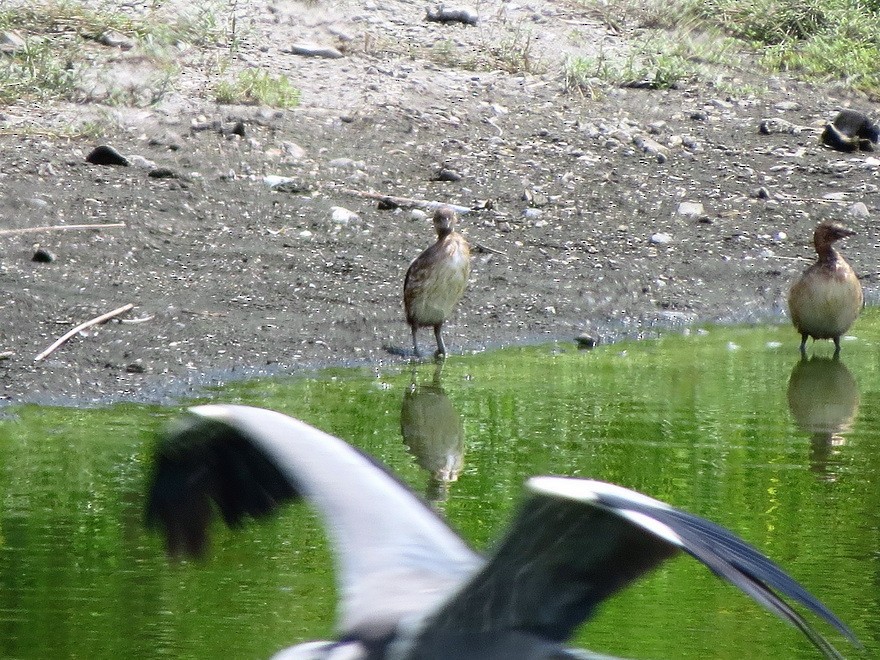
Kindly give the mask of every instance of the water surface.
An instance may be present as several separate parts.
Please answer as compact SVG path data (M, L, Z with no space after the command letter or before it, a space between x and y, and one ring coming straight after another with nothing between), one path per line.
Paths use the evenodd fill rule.
M484 548L503 528L528 476L545 473L598 478L634 488L726 525L774 558L849 623L874 657L880 656L880 493L875 483L880 465L880 346L875 341L880 315L870 313L855 326L859 338L844 343L841 361L798 362L797 338L790 328L748 329L709 328L638 343L622 343L580 353L568 345L532 347L450 359L439 375L430 363L411 369L326 370L311 377L235 384L202 399L261 405L289 413L356 444L388 464L417 491L428 496L475 547ZM26 406L7 409L0 427L0 657L261 658L291 643L331 635L335 599L331 558L320 525L305 507L292 507L277 519L232 533L221 529L206 562L168 563L158 538L142 528L143 493L154 435L179 409L124 405L88 410ZM613 600L581 632L575 644L599 651L641 658L814 658L819 656L801 636L688 558L679 558ZM860 657L843 639L819 625L847 656ZM814 351L830 358L828 342Z

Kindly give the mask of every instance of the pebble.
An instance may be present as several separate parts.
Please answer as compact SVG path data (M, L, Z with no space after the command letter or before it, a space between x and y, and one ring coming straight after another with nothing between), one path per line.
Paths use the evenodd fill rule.
M541 217L543 213L541 209L529 207L523 211L523 216L528 219L533 220Z
M794 101L781 101L774 104L774 108L778 110L785 111L796 111L801 109L801 105Z
M142 169L149 170L155 170L157 166L155 162L144 157L139 155L130 155L128 157L129 165Z
M0 33L0 52L10 54L26 49L26 41L17 31L4 31Z
M417 221L421 221L426 220L428 216L426 212L420 209L412 209L410 212L410 219Z
M446 182L456 182L462 180L462 175L455 170L447 168L441 168L437 174L434 179L435 181Z
M849 215L855 218L867 219L870 214L866 204L860 201L854 203L849 207L847 211Z
M331 207L332 213L331 217L334 222L341 224L346 224L360 220L360 216L356 213L343 207L335 206Z
M668 244L672 242L673 238L670 234L661 232L650 235L650 243L659 245L663 245Z
M704 215L705 212L703 204L699 202L684 201L680 203L677 209L677 214L681 216L686 216L691 217Z
M134 40L115 30L107 30L98 38L98 42L109 47L118 48L122 50L132 50L136 44Z
M337 49L331 46L323 46L311 43L299 43L293 45L290 50L292 54L309 57L314 57L330 59L336 59L344 57L343 53Z
M658 163L664 163L668 160L669 154L668 149L653 139L643 135L635 135L633 138L633 143L645 153L654 156Z

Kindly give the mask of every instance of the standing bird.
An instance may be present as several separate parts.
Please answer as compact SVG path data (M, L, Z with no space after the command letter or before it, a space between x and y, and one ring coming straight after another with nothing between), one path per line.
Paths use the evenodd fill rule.
M791 319L802 338L799 351L805 355L807 338L811 336L815 339L832 339L835 345L835 357L840 353L840 336L848 330L862 309L864 300L862 288L853 269L833 247L835 241L856 234L839 223L827 221L821 223L814 232L814 244L819 260L805 271L790 290L788 302Z
M157 447L148 497L147 521L163 530L170 554L203 555L217 513L232 527L249 518L266 517L287 501L304 497L323 516L338 563L339 605L338 640L300 644L278 653L275 660L511 660L581 660L601 657L563 646L604 600L677 553L688 554L802 632L827 659L843 657L793 606L799 604L858 644L848 627L772 561L721 526L620 486L582 479L552 476L534 477L526 483L526 496L506 533L487 557L476 552L419 498L374 459L341 440L278 412L237 405L206 405L190 409Z
M433 326L437 345L436 357L446 356L446 349L441 332L443 325L464 293L470 272L470 252L466 240L454 230L456 215L453 209L447 206L441 206L436 209L433 220L438 240L418 256L410 265L405 275L404 290L404 304L407 322L411 327L415 357L421 357L417 341L417 330L421 327Z

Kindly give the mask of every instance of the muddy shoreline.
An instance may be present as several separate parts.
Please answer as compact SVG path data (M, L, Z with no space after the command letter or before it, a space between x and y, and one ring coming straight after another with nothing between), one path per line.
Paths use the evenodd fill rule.
M475 249L470 287L445 333L452 355L522 343L566 341L585 331L606 342L700 322L784 322L787 287L812 260L811 233L820 219L839 218L859 233L840 247L861 277L869 305L876 301L880 231L872 220L880 211L880 158L876 152L839 153L822 146L817 138L826 122L845 106L878 115L877 104L835 89L764 76L761 94L735 94L696 80L669 90L606 87L593 97L571 93L555 68L526 73L439 63L432 50L354 49L335 60L297 57L286 50L297 24L256 11L256 39L242 46L240 61L294 72L303 103L294 110L215 105L182 86L173 96L148 108L113 108L56 104L5 108L0 123L0 217L3 230L120 221L125 227L0 235L0 353L0 401L75 404L177 400L229 379L295 374L330 365L396 365L408 360L389 351L411 346L401 304L402 277L410 261L433 240L430 219L410 208L384 209L355 190L480 208L461 217L460 228ZM461 50L482 48L507 25L489 18L481 30L425 23L422 10L403 2L371 10L368 24L354 12L308 23L309 35L319 38L340 23L353 35L387 32L416 44L449 38ZM40 363L33 358L74 325L130 302L129 323L110 322L70 341ZM554 35L570 33L570 9L551 2L536 22L550 52ZM102 117L101 136L70 138L46 126ZM85 157L99 144L111 145L130 160L129 166L94 166ZM728 73L744 85L757 75L745 70ZM50 263L31 261L38 247L55 257ZM437 180L440 169L454 170L458 180ZM759 130L768 117L779 130Z

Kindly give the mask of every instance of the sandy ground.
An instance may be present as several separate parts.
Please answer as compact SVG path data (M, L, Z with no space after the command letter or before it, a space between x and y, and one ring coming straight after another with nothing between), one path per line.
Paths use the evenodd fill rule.
M703 321L785 323L785 296L792 279L810 263L812 229L821 219L837 217L859 232L842 249L862 278L869 304L876 299L880 198L880 152L838 153L820 145L817 132L844 106L878 115L879 105L845 92L757 74L749 63L719 71L713 82L684 81L674 90L623 88L596 82L591 94L566 88L563 57L624 51L636 32L616 30L582 7L563 2L477 4L478 26L426 22L424 7L409 2L308 4L252 0L240 25L241 44L229 61L235 69L257 66L286 75L302 90L301 106L292 110L215 104L206 90L216 73L216 53L206 48L183 51L181 76L156 104L22 104L0 109L0 230L90 223L125 223L118 228L0 234L0 397L7 402L85 403L176 398L209 383L261 374L289 374L329 364L392 364L409 359L394 353L411 345L401 303L402 277L410 261L433 240L430 219L407 208L383 210L366 192L477 208L461 216L461 229L475 249L471 285L445 333L453 354L526 342L570 340L585 331L605 341ZM76 324L129 303L135 307L115 321L77 335L41 362L33 358ZM106 71L136 87L149 78L136 49L110 57ZM110 144L132 161L128 167L91 165L84 158L98 144ZM291 47L302 41L338 47L344 56L333 59L297 56ZM65 137L86 122L99 127L100 137ZM285 190L269 188L267 175L291 179ZM49 263L31 261L38 246L55 256ZM458 181L437 181L442 167L460 174Z

